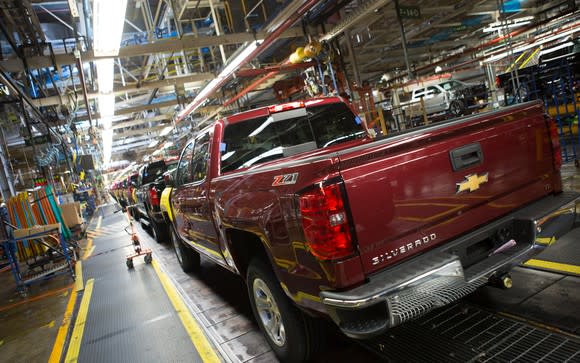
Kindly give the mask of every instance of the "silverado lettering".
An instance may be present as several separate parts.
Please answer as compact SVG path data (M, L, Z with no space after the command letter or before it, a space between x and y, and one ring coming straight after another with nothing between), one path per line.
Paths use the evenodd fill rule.
M442 122L374 139L343 98L330 97L254 109L217 120L190 140L182 152L177 169L165 182L172 187L168 214L172 215L171 236L179 263L185 272L200 269L200 255L245 278L253 314L271 347L281 361L304 362L318 345L315 339L321 336L319 318L331 319L349 337L360 339L373 337L445 303L449 303L508 273L510 268L529 259L547 246L540 241L557 237L578 226L576 215L580 195L562 191L560 148L555 125L544 113L540 102L532 102Z

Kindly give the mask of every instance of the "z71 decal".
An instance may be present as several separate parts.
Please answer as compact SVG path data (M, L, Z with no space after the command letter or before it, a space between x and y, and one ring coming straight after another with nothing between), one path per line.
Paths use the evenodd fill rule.
M272 186L290 185L295 184L296 184L298 177L299 173L293 173L291 174L287 174L274 176L274 180L272 184Z

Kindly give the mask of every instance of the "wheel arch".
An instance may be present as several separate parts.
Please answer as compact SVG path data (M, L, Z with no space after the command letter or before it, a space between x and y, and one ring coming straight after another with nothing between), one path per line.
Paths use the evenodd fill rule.
M248 267L252 259L256 257L260 257L274 269L271 258L270 253L268 253L265 244L260 237L256 233L240 229L231 228L226 230L227 246L233 260L236 268L241 276L246 279Z

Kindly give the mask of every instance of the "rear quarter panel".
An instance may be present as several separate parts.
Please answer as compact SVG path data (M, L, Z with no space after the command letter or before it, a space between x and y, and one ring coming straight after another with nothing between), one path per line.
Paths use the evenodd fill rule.
M285 162L278 162L258 167L254 170L249 170L229 173L214 179L211 185L210 199L213 203L214 220L224 242L222 247L224 256L231 255L231 243L243 243L243 241L228 241L228 230L238 229L253 233L261 239L274 270L285 292L299 305L324 312L318 295L321 289L334 289L360 282L363 278L361 266L358 256L335 263L319 261L308 252L304 239L299 211L298 192L316 183L339 176L336 157L326 155ZM298 177L295 184L272 186L276 176L297 173Z

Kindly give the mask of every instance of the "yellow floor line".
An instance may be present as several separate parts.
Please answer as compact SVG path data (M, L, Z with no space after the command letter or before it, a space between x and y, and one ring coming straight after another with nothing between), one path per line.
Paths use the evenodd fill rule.
M73 289L66 307L62 323L58 330L57 337L54 344L53 349L49 358L48 363L56 363L60 362L61 357L65 342L66 338L69 328L74 307L76 300L77 293L75 289Z
M87 241L87 245L85 248L85 252L82 257L82 260L84 260L88 258L92 253L94 250L93 240L90 237Z
M154 259L152 264L164 288L166 293L173 305L183 325L203 362L208 363L220 362L219 358L208 341L203 332L193 317L177 291L169 279L163 271L162 272Z
M82 263L80 260L76 262L75 269L75 287L74 291L78 292L83 290L84 289L84 285L82 267Z
M84 291L83 296L77 316L72 334L65 359L65 363L76 363L78 359L83 334L88 313L89 305L93 289L94 279L88 280Z
M567 264L548 261L532 259L524 263L525 266L535 267L540 268L552 270L561 272L577 274L580 275L580 266L578 266Z

